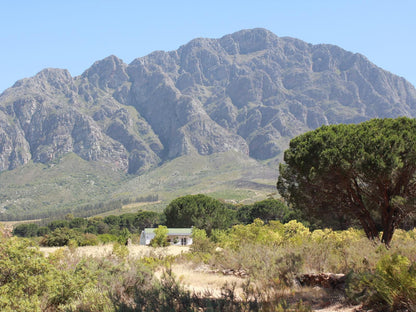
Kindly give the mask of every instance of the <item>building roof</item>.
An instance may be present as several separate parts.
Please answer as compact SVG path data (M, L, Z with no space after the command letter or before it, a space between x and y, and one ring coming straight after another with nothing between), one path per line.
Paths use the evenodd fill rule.
M168 228L168 234L166 235L191 235L192 233L192 228ZM154 233L154 230L157 228L145 228L144 231L145 235L146 234Z

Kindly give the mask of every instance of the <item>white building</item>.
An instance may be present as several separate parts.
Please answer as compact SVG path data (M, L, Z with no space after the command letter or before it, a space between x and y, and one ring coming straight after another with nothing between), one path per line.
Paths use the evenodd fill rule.
M192 228L168 228L168 232L167 236L168 242L172 245L181 245L186 246L192 244ZM140 241L140 245L149 245L151 240L155 237L154 230L157 228L146 228L141 232Z

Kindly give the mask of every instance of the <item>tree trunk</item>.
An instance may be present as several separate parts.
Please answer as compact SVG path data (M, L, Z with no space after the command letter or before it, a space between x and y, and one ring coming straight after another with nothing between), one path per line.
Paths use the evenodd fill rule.
M363 228L368 239L374 240L379 239L379 232L376 226L376 224L370 213L367 209L363 199L361 190L357 179L353 179L352 184L349 189L349 192L352 200L352 204L355 204L354 211Z
M387 246L391 246L390 245L393 235L395 229L394 218L393 219L394 210L389 204L382 212L382 221L383 233L381 241Z
M374 221L371 217L367 216L369 217L363 217L359 218L359 220L363 228L368 239L374 240L379 239L379 232Z

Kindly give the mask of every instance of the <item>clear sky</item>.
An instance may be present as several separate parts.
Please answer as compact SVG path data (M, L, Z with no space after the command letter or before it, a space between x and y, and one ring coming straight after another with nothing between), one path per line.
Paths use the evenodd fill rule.
M416 86L416 0L410 0L257 0L247 1L224 0L192 1L170 0L165 1L119 0L80 0L64 1L0 0L0 92L11 86L19 79L32 76L41 70L48 67L68 69L73 77L79 75L96 61L113 54L128 63L138 57L144 56L156 50L175 50L196 37L218 38L239 30L261 27L269 30L279 36L290 36L312 43L325 43L334 44L349 51L361 53L378 66L405 78Z

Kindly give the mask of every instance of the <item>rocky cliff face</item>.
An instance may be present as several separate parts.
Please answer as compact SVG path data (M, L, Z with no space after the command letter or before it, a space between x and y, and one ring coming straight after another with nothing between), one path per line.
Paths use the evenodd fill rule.
M72 151L85 159L113 163L115 168L131 173L139 173L156 166L162 162L189 153L209 154L222 151L235 150L260 160L278 157L292 137L325 124L338 123L353 123L376 117L416 116L416 89L405 80L377 67L360 54L354 54L332 45L312 45L293 38L280 38L265 29L244 30L218 39L196 39L174 51L168 52L159 51L138 59L127 65L115 56L96 62L80 76L72 77L67 70L46 69L31 78L21 80L0 95L0 170L11 170L32 160L45 163Z

